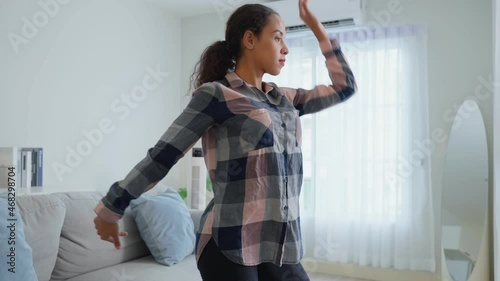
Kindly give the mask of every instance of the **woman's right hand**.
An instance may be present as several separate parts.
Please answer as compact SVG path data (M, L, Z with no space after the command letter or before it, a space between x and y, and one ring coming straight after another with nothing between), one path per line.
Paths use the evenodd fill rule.
M127 232L123 231L119 231L119 227L117 223L110 223L104 220L100 217L96 216L94 220L95 227L97 231L97 233L100 237L102 240L110 242L114 244L116 249L120 249L121 245L120 243L119 236L127 236L128 234Z

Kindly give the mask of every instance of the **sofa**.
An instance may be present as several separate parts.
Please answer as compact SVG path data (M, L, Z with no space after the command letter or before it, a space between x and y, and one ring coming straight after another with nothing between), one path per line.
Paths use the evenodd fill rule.
M106 192L93 192L65 192L37 195L24 195L15 197L16 206L23 223L24 238L21 234L18 221L17 240L25 239L31 249L32 259L32 267L39 281L55 281L59 280L78 281L130 281L134 280L147 281L151 280L178 281L202 281L197 268L193 251L173 265L167 266L157 262L143 240L133 217L127 211L119 223L120 229L128 232L128 236L120 237L121 249L117 250L112 243L100 240L96 233L93 222L95 216L94 207ZM202 212L198 210L189 210L193 234L198 225ZM2 272L0 280L16 280L31 281L10 276ZM156 196L160 189L146 193L141 197ZM25 254L17 252L17 264L21 262ZM18 270L27 271L19 266ZM2 218L3 224L7 218ZM194 250L194 244L190 248Z

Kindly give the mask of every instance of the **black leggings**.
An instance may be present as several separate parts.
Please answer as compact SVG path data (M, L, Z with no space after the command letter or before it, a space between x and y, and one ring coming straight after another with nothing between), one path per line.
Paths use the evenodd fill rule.
M262 263L256 266L245 266L234 263L225 257L220 251L212 238L205 247L198 261L198 268L202 277L203 281L311 281L300 263L296 264L284 264L280 267L271 263Z

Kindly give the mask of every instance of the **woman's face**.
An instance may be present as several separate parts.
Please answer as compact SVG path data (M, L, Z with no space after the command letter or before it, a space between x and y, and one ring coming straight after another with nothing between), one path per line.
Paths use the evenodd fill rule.
M255 42L254 50L252 52L253 58L256 64L264 73L268 73L272 75L278 75L285 64L285 58L288 53L288 49L285 43L284 39L286 35L285 26L280 16L274 14L268 17L266 25Z

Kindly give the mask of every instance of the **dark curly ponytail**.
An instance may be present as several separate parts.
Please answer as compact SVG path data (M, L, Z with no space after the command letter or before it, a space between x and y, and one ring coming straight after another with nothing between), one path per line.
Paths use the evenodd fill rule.
M233 71L237 61L242 54L241 41L246 31L250 30L258 37L266 24L269 16L273 14L279 15L273 9L259 4L247 4L238 8L230 17L227 22L225 37L226 41L217 41L205 49L191 76L191 88L195 89L205 83L223 79L229 71Z
M228 50L226 41L217 41L205 49L200 59L195 68L195 72L191 76L191 86L194 90L204 83L222 79L226 74L229 70L234 69L235 63L233 56L229 50Z

